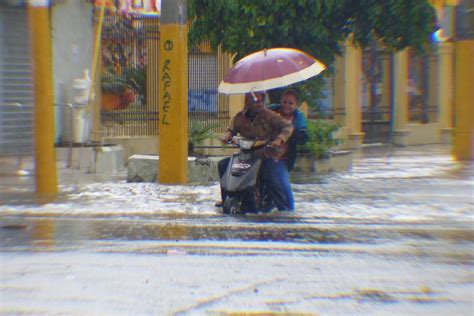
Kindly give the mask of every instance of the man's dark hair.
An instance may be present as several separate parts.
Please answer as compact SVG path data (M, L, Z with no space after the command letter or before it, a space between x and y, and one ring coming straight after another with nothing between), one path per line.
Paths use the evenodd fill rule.
M295 97L295 98L298 103L299 99L299 94L297 90L295 89L288 89L286 90L282 93L281 98L282 98L287 95L291 95L291 96Z

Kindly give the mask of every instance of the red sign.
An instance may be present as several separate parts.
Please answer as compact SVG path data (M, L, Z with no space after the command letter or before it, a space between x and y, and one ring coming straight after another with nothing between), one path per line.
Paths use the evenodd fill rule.
M97 6L102 6L105 1L105 7L130 14L137 15L160 16L161 0L120 0L118 5L116 6L114 0L94 0L94 4Z

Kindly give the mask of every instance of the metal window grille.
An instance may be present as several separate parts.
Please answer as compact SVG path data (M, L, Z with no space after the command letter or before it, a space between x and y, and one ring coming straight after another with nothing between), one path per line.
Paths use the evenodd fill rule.
M203 127L211 124L215 126L214 132L223 132L229 123L229 104L228 97L219 95L217 89L221 77L228 69L225 58L219 58L219 54L212 53L208 42L204 42L199 45L191 48L188 58L188 107L189 119L200 121Z
M455 32L457 40L463 40L474 39L474 0L461 0L455 10L456 14L455 21Z
M151 49L158 53L158 37L159 32L157 24L147 23L147 18L141 18L137 16L119 15L108 12L104 22L102 34L101 119L102 133L111 136L150 136L158 134L158 114L159 110L158 85L150 86L148 79L158 83L158 72L146 68L150 59L147 55ZM228 59L212 52L209 43L202 43L201 45L191 48L188 57L188 108L190 120L199 120L203 127L213 124L215 133L224 131L229 121L229 97L217 94L217 85L229 67ZM145 89L143 93L130 89L128 80L130 72L141 76ZM150 45L157 46L152 49Z
M150 136L158 134L158 102L150 102L149 94L158 95L157 86L152 89L147 89L148 70L147 65L148 60L147 55L148 40L156 42L158 31L156 22L155 29L151 29L145 18L129 15L120 15L109 12L105 18L102 31L102 64L101 87L101 122L102 132L109 136ZM158 98L151 98L157 101Z
M387 55L376 46L371 46L363 50L362 55L362 74L361 78L362 90L361 107L362 105L362 130L365 134L364 141L368 143L387 142L390 137L390 110L391 106L389 100L392 92L388 90L384 92L384 86L388 87L388 82L383 82L388 79L390 75L385 72L389 70L389 56ZM384 99L384 93L386 94Z
M411 49L409 56L409 75L407 88L409 107L409 120L412 122L423 123L427 123L436 121L438 112L437 106L434 103L429 94L430 87L436 78L434 74L430 74L430 63L434 60L428 55L424 55L420 56L415 54L416 53Z

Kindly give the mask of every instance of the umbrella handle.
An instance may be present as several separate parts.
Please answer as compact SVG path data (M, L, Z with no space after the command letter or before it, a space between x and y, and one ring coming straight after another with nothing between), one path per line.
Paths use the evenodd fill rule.
M255 94L253 89L251 89L251 94L253 98L254 102L257 102L257 98L256 94Z

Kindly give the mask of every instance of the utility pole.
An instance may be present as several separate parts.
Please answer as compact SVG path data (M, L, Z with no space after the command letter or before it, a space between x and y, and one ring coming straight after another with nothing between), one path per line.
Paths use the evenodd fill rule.
M54 119L52 69L52 51L49 6L49 0L28 0L28 7L29 33L30 34L32 63L33 67L34 99L34 120L35 154L36 192L41 196L51 197L57 195L57 181L56 156L54 144Z
M188 160L188 60L187 0L163 0L161 4L160 35L159 78L160 85L159 138L159 182L165 184L187 184Z

